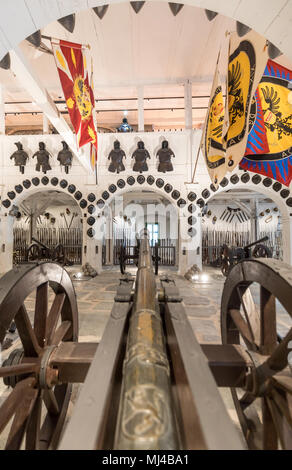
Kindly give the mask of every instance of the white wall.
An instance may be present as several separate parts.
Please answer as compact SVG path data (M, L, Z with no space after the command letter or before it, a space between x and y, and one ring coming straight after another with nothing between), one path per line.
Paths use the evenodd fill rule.
M99 148L98 155L98 185L95 184L95 174L87 174L77 161L73 158L73 166L68 176L60 168L56 158L61 146L62 139L59 135L7 136L0 137L0 193L2 201L7 198L7 192L14 189L15 184L21 184L24 179L30 179L35 176L42 178L43 173L35 171L35 161L31 158L23 176L10 160L10 156L15 150L14 142L21 141L25 150L31 155L38 149L38 141L44 141L47 145L47 149L54 155L51 164L52 170L47 173L49 180L54 176L60 179L65 179L70 183L75 185L77 190L81 191L83 198L87 199L89 193L94 193L97 200L102 197L103 191L108 190L109 184L116 184L119 179L126 180L129 175L136 177L140 174L132 171L133 160L131 156L139 140L143 141L152 158L147 162L150 169L142 174L147 178L150 174L157 178L161 178L180 192L182 198L186 200L187 204L184 209L178 209L177 202L168 195L163 188L159 189L156 184L150 185L146 182L141 185L136 181L133 186L126 185L123 190L117 190L106 202L110 203L116 195L120 196L129 191L153 191L169 199L179 214L180 235L178 264L181 274L185 272L189 266L195 263L201 266L201 219L197 215L201 210L197 207L196 213L197 222L195 226L196 236L192 238L186 233L190 227L187 221L190 214L187 209L190 202L187 198L189 192L194 191L199 199L203 189L210 188L210 180L204 163L200 155L194 184L191 179L202 131L186 131L116 134L99 134L98 139ZM289 262L292 251L290 237L290 220L289 211L284 199L277 193L270 188L265 188L263 184L255 185L251 181L247 184L240 183L234 186L230 181L227 187L219 189L216 194L229 189L253 189L266 195L275 201L282 213L284 260ZM101 247L101 241L97 238L89 238L86 233L90 226L85 222L88 216L87 209L83 210L83 261L89 261L101 270ZM169 145L175 153L173 161L174 172L165 173L157 172L157 164L156 153L163 139L169 140ZM115 174L108 172L109 161L107 157L117 137L126 153L125 171L119 174ZM53 187L50 182L47 186L41 184L36 187L32 185L30 189L17 194L11 205L18 204L30 194L36 194L40 191L55 190L62 191L69 195L67 188L62 190L59 185ZM8 243L5 233L9 233L12 218L8 215L10 210L1 205L0 210L0 237ZM7 259L12 259L12 252L2 254L0 249L0 273L8 269ZM187 255L181 254L186 249ZM237 171L240 178L242 172ZM210 197L214 194L210 191Z

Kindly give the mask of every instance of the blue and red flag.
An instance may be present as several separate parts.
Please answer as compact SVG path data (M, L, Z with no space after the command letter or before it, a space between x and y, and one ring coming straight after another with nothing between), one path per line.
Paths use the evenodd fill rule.
M269 59L260 83L258 87L252 104L249 121L249 134L244 158L240 161L240 166L244 169L267 176L278 181L288 187L292 179L292 71Z

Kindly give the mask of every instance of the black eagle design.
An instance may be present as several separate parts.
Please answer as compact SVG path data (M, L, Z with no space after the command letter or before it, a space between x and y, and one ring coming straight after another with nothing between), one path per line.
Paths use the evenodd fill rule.
M212 137L215 138L219 138L222 136L223 126L224 116L220 116L217 120L219 124L219 125L213 128L212 131ZM210 110L209 120L211 127L218 111L216 111L216 106L213 104L210 109ZM217 95L217 94L222 92L221 87L217 87L214 94L214 100Z
M292 114L291 114L283 118L282 112L278 109L280 109L280 98L277 91L275 90L273 86L270 87L266 86L262 88L262 93L267 106L263 111L264 115L269 111L275 116L275 120L273 123L265 121L265 126L272 132L276 131L278 135L278 139L281 140L283 135L290 136L292 135Z
M220 138L222 136L223 124L221 124L217 126L212 130L212 135L215 137ZM219 122L221 119L222 118L219 118Z
M237 116L241 117L244 113L244 107L243 96L241 86L241 65L237 60L236 64L232 64L231 69L228 70L228 85L229 105L230 125L235 124Z

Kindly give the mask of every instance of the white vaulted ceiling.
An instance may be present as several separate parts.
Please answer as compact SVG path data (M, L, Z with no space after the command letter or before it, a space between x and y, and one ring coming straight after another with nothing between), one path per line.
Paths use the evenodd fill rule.
M183 83L188 79L193 82L193 96L203 96L207 98L193 98L193 121L194 126L202 123L204 119L218 51L221 45L223 49L221 60L223 70L227 47L226 30L235 30L235 21L219 14L212 22L208 21L202 8L185 5L177 16L173 16L166 2L150 1L145 3L139 14L135 13L129 3L107 1L110 5L103 19L99 19L90 7L105 3L91 0L58 1L50 0L11 0L0 4L0 56L4 51L4 45L9 48L42 26L42 34L76 42L90 44L94 67L94 80L95 98L102 100L97 103L98 122L109 127L119 123L123 116L123 110L129 110L129 122L137 123L137 111L130 111L137 108L137 86L144 85L144 98L161 98L153 100L145 100L145 124L153 124L157 127L173 126L179 128L184 126L184 116ZM231 16L255 27L256 19L251 15L257 6L264 6L261 16L262 23L273 31L279 19L277 15L286 12L283 25L289 16L292 21L291 2L279 0L272 2L259 0L253 3L248 0L204 1L189 1L184 3L199 4L203 7L226 12ZM25 40L20 46L54 100L63 99L53 56L38 51ZM25 83L19 83L9 71L0 70L0 81L5 87L5 102L31 101L25 90ZM31 126L40 122L41 115L24 114L16 116L9 114L6 120L8 126L14 125ZM75 31L71 34L58 23L51 20L71 13L77 11ZM31 103L6 105L5 112L34 112L39 111ZM283 55L278 61L292 69L292 62ZM283 46L288 32L279 34ZM3 25L3 17L9 13L8 20ZM60 104L58 109L65 110L65 106ZM17 16L22 11L21 23ZM45 45L50 46L48 41L44 40ZM12 28L15 35L10 35ZM244 16L250 20L245 22ZM120 101L129 97L128 101Z

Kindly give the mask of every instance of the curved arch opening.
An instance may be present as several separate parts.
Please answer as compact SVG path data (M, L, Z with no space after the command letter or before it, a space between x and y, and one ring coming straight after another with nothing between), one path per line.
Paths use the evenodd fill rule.
M32 261L57 259L63 264L68 266L81 264L82 260L82 241L83 223L81 210L76 200L71 195L59 190L39 189L21 199L16 207L15 205L9 214L14 216L13 231L13 264L20 264Z
M277 259L286 260L290 255L285 244L283 233L287 228L281 206L273 197L272 192L262 193L261 188L257 190L240 186L231 189L223 190L211 196L202 211L202 261L205 266L216 267L222 267L222 254L224 250L235 258L246 256L243 248L257 241L259 242L248 250L249 256L254 256L256 246L260 244L266 247L266 252L269 256Z
M150 242L154 252L155 245L158 244L159 260L160 266L177 268L178 262L178 234L179 226L178 209L170 198L161 192L153 189L143 189L135 187L136 188L122 190L112 197L109 202L102 210L99 224L99 229L102 233L102 262L103 266L110 265L119 265L121 246L124 245L126 250L126 256L130 256L125 264L135 266L135 259L133 258L137 244L137 239L142 229L147 228L149 232Z

